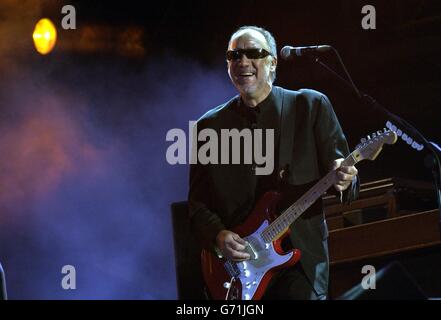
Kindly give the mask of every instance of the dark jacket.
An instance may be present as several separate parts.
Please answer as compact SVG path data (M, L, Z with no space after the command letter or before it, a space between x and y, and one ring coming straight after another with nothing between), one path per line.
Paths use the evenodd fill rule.
M323 94L313 90L302 89L298 91L292 91L274 86L271 94L263 103L259 112L261 117L257 122L257 127L275 129L277 146L281 135L280 118L283 101L291 101L282 108L289 108L290 118L293 122L293 148L289 163L288 187L310 185L329 171L334 159L346 157L349 153L347 142L328 98ZM217 233L223 229L228 229L243 221L250 212L258 198L255 191L260 183L253 173L252 165L193 164L190 169L189 209L193 225L204 246L209 247L214 244ZM319 295L327 292L329 261L327 242L328 233L325 220L320 205L317 210L312 210L298 219L291 227L291 241L293 246L302 250L301 262L307 276ZM206 113L198 122L198 131L209 127L219 133L221 129L237 128L240 130L249 126L237 106L240 99L236 97ZM358 178L343 195L345 201L350 201L358 194ZM288 205L295 201L287 195L284 202ZM277 176L278 170L276 162L275 177Z

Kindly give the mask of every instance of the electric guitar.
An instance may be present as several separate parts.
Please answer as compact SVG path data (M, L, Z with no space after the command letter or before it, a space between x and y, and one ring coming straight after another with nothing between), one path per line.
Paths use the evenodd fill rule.
M282 242L289 234L289 226L301 215L337 181L336 170L331 170L307 192L278 216L276 216L276 209L282 195L275 191L266 192L256 205L244 223L231 229L246 241L246 250L250 255L251 259L241 262L235 262L223 257L219 252L217 256L205 248L201 253L202 271L205 283L212 298L218 300L257 300L262 297L271 279L280 269L294 265L299 261L301 254L300 249L292 249L286 252L282 248ZM385 129L384 132L379 131L363 139L354 151L342 162L341 166L351 166L365 159L374 160L381 151L384 144L394 144L397 139L396 133Z

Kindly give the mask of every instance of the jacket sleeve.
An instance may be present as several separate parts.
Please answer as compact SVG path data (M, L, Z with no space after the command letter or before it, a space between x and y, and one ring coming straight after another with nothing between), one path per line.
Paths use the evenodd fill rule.
M339 158L346 158L350 153L347 142L331 103L325 95L321 94L314 125L317 146L320 165L324 173L328 172L331 168L333 161ZM329 191L337 195L343 203L349 203L358 197L359 187L359 178L357 175L353 180L351 185L344 191L338 195L338 192L332 187Z
M189 187L188 199L189 209L189 216L193 230L196 234L196 236L201 242L202 247L209 249L214 249L215 241L217 235L221 230L226 229L219 216L211 208L212 199L213 195L211 191L213 190L211 183L212 183L210 173L210 164L201 164L196 160L197 164L190 164ZM198 131L203 129L203 121L198 121L197 128ZM198 152L201 143L198 142L197 149L190 152Z

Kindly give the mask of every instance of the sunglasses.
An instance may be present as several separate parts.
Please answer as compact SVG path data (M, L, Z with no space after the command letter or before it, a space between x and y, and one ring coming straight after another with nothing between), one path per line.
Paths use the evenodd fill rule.
M272 54L262 48L253 48L251 49L244 49L228 50L226 53L226 59L229 61L233 60L235 61L241 59L242 55L244 55L249 59L261 59L266 57Z

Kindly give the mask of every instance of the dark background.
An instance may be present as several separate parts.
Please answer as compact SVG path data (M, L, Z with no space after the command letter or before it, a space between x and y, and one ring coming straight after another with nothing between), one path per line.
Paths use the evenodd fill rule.
M147 63L167 54L188 58L210 69L223 67L225 47L230 35L237 27L248 24L266 27L275 35L279 49L285 45L295 46L329 44L337 49L359 89L369 94L390 110L410 122L426 136L438 143L440 132L439 112L441 71L440 50L441 4L436 1L342 1L327 3L320 1L277 1L270 3L259 1L240 1L236 2L166 1L158 3L123 5L117 2L91 4L84 1L73 2L77 8L79 21L123 26L136 24L145 28L144 41L146 55L139 63ZM325 92L331 99L352 147L356 145L361 137L384 126L383 116L377 112L366 109L356 100L353 94L319 66L303 59L287 62L279 59L277 85L292 88L312 88ZM370 173L365 177L370 179L377 175L406 175L417 178L425 175L426 170L415 162L421 163L420 157L401 143L394 147L408 155L382 160L365 168ZM361 9L366 3L376 7L376 30L364 30L361 26ZM340 73L344 74L333 53L324 56L323 60ZM383 169L386 160L392 168Z
M170 215L170 203L186 199L188 165L169 165L164 157L170 143L165 140L167 130L180 127L188 134L188 123L235 94L227 75L224 55L231 32L244 24L263 26L275 35L278 47L329 44L337 49L357 86L416 127L430 140L440 144L441 130L441 2L432 0L398 1L180 1L145 2L137 1L6 1L0 5L0 59L1 82L0 93L0 260L6 271L10 298L19 299L108 299L175 299L176 292L172 229ZM362 136L384 127L387 117L360 104L353 93L317 65L307 60L283 61L279 59L276 84L290 89L313 88L329 95L352 150ZM424 164L426 153L415 151L400 139L393 147L387 147L375 162L363 162L358 165L362 182L389 177L398 177L431 181L431 174ZM41 56L32 47L31 35L34 24L41 17L50 17L59 30L57 46L49 55ZM67 264L75 265L77 273L77 290L61 289L61 267ZM65 3L76 7L77 30L61 30L61 8ZM363 30L361 9L366 3L376 7L376 30ZM321 58L342 75L344 73L335 56L329 53Z

